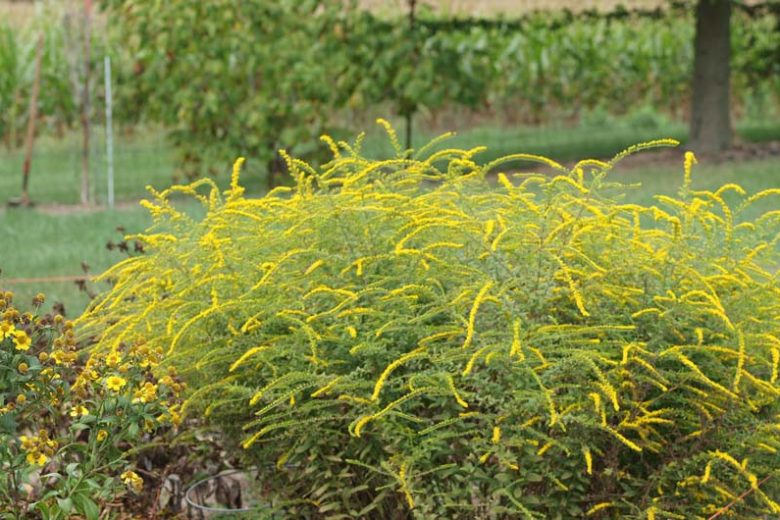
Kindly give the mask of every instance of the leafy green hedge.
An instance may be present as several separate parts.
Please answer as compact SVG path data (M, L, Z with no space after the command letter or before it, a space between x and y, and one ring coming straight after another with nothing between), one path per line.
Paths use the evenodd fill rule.
M419 518L701 518L735 501L730 510L743 518L779 513L778 495L780 313L777 271L780 212L774 210L752 221L742 221L742 211L761 198L780 195L780 189L749 196L732 183L712 193L691 188L692 153L687 155L679 199L658 196L658 206L646 207L619 202L626 188L608 180L612 163L587 160L569 169L542 157L519 154L482 165L475 161L480 150L425 149L380 162L364 159L356 145L329 142L335 157L319 171L288 157L297 184L256 199L243 198L236 162L232 186L223 196L207 181L160 192L149 206L157 222L144 239L151 253L119 263L102 276L116 283L79 321L82 335L95 335L101 350L140 338L167 351L167 363L181 367L192 388L186 409L209 418L250 463L278 465L264 472L274 502L290 514L328 517ZM199 198L208 211L203 220L194 220L172 206L169 197L180 191ZM533 161L556 174L510 174L520 161ZM674 142L660 141L634 147L632 151ZM281 487L292 474L297 486Z

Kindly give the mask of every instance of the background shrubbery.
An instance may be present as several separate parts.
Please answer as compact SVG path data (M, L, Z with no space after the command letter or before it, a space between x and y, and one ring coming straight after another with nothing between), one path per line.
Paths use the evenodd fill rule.
M690 518L707 516L735 500L732 512L742 518L780 513L777 452L780 447L778 366L780 350L777 267L780 214L774 210L749 220L744 216L759 199L780 196L778 189L748 196L733 183L714 191L697 191L690 178L694 157L687 153L679 198L658 197L654 206L620 203L626 188L610 180L613 162L584 161L569 169L541 157L520 154L482 165L477 160L480 150L403 151L391 130L398 158L376 162L361 157L360 144L330 143L335 158L318 170L286 157L297 183L257 199L243 198L236 166L231 187L223 196L207 181L163 191L149 206L156 224L142 239L151 254L122 261L103 276L115 286L80 318L80 335L99 335L99 350L138 340L165 351L165 363L182 369L193 390L184 408L208 417L249 464L277 465L264 471L274 504L295 516L403 518L571 518L585 515L628 518ZM200 200L208 213L197 220L175 209L168 199L180 191ZM511 174L518 161L536 161L544 174Z

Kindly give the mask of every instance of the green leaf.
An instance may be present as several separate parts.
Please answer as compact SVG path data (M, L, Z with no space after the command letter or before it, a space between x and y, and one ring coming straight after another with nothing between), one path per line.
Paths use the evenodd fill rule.
M97 504L90 498L82 494L76 494L73 498L77 511L85 516L87 520L98 520L100 514L100 510Z

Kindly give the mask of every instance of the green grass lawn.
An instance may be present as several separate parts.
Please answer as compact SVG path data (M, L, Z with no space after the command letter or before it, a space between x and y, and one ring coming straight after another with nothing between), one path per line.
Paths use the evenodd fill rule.
M50 309L53 302L58 301L64 303L68 317L76 317L88 302L88 296L79 290L73 281L38 283L9 284L5 281L11 279L82 275L81 262L89 264L91 274L98 274L114 263L124 258L124 254L106 249L106 243L110 240L116 242L123 236L115 229L121 225L130 233L139 232L151 224L151 220L144 208L135 208L119 210L83 211L58 214L45 213L36 209L0 209L0 267L2 271L0 287L13 290L20 302L28 302L36 292L43 292L47 295L46 310ZM96 290L100 290L100 286L92 286Z
M577 126L502 128L488 125L464 130L445 142L448 147L469 148L486 144L489 149L478 157L485 161L516 152L536 153L561 161L570 161L590 157L610 157L632 144L670 136L684 142L688 134L684 124L672 121L648 109L618 118L605 115L590 116ZM116 200L137 200L147 195L146 185L162 188L171 185L175 170L175 153L168 144L162 129L141 127L129 136L118 132L115 145L115 186ZM60 140L45 136L36 143L30 180L30 196L38 204L78 204L80 195L81 159L80 134L73 131ZM0 205L21 193L22 150L10 152L0 148ZM95 126L91 151L91 184L92 200L104 205L107 198L106 162L102 129ZM780 139L780 120L770 121L747 121L736 124L738 135L746 141L755 142ZM363 149L366 156L372 158L384 158L393 153L387 137L377 125L369 125ZM263 175L250 160L242 177L249 191L258 193L265 184ZM417 149L439 134L428 130L415 131L413 143ZM215 179L221 186L228 187L230 164L224 164L223 173ZM402 124L396 121L397 132L402 133ZM355 136L339 136L350 141Z
M174 152L165 141L165 135L161 130L153 128L139 128L130 136L120 134L115 137L114 170L116 200L134 200L144 197L146 193L145 186L165 187L171 184L174 170ZM81 138L79 132L70 132L61 139L45 136L36 141L32 161L29 190L31 198L36 204L78 204L80 200L80 187L82 167L81 158ZM102 128L93 128L90 158L91 198L99 204L105 204L107 197L107 168ZM23 160L23 150L8 151L3 148L0 152L0 197L5 199L17 197L21 192L21 176ZM0 204L4 205L6 200L0 200Z

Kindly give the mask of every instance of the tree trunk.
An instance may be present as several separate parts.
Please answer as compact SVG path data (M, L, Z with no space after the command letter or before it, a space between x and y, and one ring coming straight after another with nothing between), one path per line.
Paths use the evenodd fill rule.
M690 137L689 148L695 151L705 153L719 152L729 148L732 142L732 129L730 115L730 34L731 0L699 0L696 11L695 59L694 68L692 110L690 124Z

